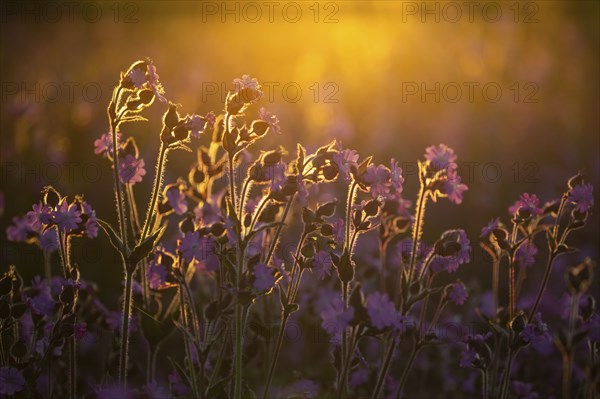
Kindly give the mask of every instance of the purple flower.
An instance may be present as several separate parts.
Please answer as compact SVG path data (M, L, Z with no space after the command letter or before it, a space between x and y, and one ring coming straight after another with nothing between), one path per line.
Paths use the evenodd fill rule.
M133 184L141 182L143 177L146 173L144 168L145 164L143 158L138 158L132 154L128 154L123 157L119 157L119 175L120 181L124 184Z
M175 395L180 396L185 396L189 395L189 390L187 386L182 382L180 377L176 370L173 370L168 376L168 380L171 390Z
M146 82L146 73L142 70L138 68L132 68L128 74L128 76L131 80L133 84L137 89L141 89Z
M474 348L468 346L463 349L460 355L459 366L462 368L473 367L473 365L477 358L477 353Z
M259 263L254 266L254 280L253 287L258 291L269 291L274 287L276 280L274 273L275 270L262 263Z
M590 184L583 184L581 185L577 185L570 190L568 194L568 199L571 203L575 205L575 209L577 212L584 213L591 209L594 204L593 190L593 186Z
M439 146L431 146L426 148L425 158L428 160L435 170L439 170L448 168L452 164L456 162L457 156L454 152L455 151L444 144L440 144Z
M391 183L390 182L391 175L389 169L383 165L376 165L372 164L368 166L366 171L363 177L365 182L369 185L371 196L376 199L380 196L386 197L390 190Z
M29 235L34 233L32 229L28 220L27 216L16 216L12 218L13 225L9 226L6 231L7 235L7 240L15 242L25 242L29 237Z
M200 134L205 130L206 122L205 118L195 114L193 115L187 115L185 118L185 125L190 132L191 135L196 138L200 138Z
M205 225L211 225L217 222L221 222L223 218L220 209L216 206L208 202L203 202L202 206L198 206L194 209L194 213L196 221L196 223L201 223ZM220 201L215 201L216 204Z
M113 153L113 136L111 132L102 134L100 138L95 140L94 143L95 148L94 151L95 154L102 154L103 157L112 157ZM119 131L117 134L117 143L119 143L122 135Z
M341 334L348 326L354 317L354 308L351 306L344 310L344 304L340 297L335 297L325 308L324 310L319 313L322 320L321 326L326 332L332 336L332 340L335 344L341 342Z
M260 119L268 124L270 129L275 133L277 134L281 134L279 123L279 119L274 115L263 107L261 107L259 111Z
M320 280L324 280L326 276L330 276L331 272L332 261L329 253L323 250L319 250L314 256L312 260L312 264L311 269L317 276Z
M234 83L236 92L239 92L244 89L250 89L258 91L260 88L259 84L256 78L251 78L248 74L244 74L241 79L239 78L234 79L233 82Z
M449 230L444 232L436 244L435 249L437 255L445 259L434 258L430 267L431 267L434 272L445 270L451 273L457 270L459 265L470 262L470 253L471 251L470 242L467 237L465 232L461 228L456 230Z
M535 194L531 195L524 193L520 197L509 209L509 214L513 215L520 211L528 212L533 215L539 215L542 213L542 209L538 208L539 203L539 199L537 198Z
M457 281L456 283L451 284L448 293L449 298L454 304L458 305L462 305L467 301L468 295L465 285L461 281Z
M89 238L93 238L97 237L98 231L98 223L95 211L92 208L85 200L82 204L83 211L84 209L83 215L87 216L87 219L85 223L85 235Z
M287 178L285 173L287 168L285 163L281 162L276 164L266 165L263 166L266 180L270 180L270 187L272 191L278 191L282 189L287 182Z
M167 201L170 206L174 211L177 215L183 215L188 210L188 206L185 200L185 196L181 189L180 185L176 184L171 186L166 189L166 195Z
M53 214L54 223L58 226L58 228L64 232L68 233L78 228L78 224L82 222L81 215L81 211L77 208L79 208L75 203L67 204L66 199L63 199L59 204Z
M334 236L336 242L339 247L342 247L345 237L344 219L342 218L338 218L333 221L332 222L331 224L333 228L333 238Z
M0 394L5 395L12 395L22 391L25 384L25 379L24 379L22 371L12 367L0 367Z
M163 96L164 92L164 89L162 85L159 81L159 76L156 71L156 66L151 63L147 67L147 85L154 93L157 98L163 103L167 103L167 99Z
M49 224L52 220L52 216L51 209L40 201L39 203L32 206L32 211L29 211L27 214L28 221L32 229L38 232L41 232L44 226Z
M161 386L155 381L153 380L143 387L142 389L145 394L145 397L149 399L166 399L170 398L170 396L165 388Z
M341 147L338 143L338 151L333 156L333 160L338 168L340 178L345 181L350 181L350 170L352 166L358 167L358 161L359 157L358 153L354 150L346 149L341 149Z
M535 256L538 251L537 247L532 242L528 241L522 244L518 249L516 255L516 262L522 270L523 269L527 268L535 264Z
M544 337L547 332L547 325L544 323L542 321L540 312L538 312L530 323L526 325L522 332L519 335L522 340L526 343L533 343L539 339Z
M365 383L369 381L369 370L364 367L358 367L350 376L348 382L349 385L352 390L355 390Z
M393 303L389 299L387 294L382 294L378 292L373 292L367 297L366 308L368 314L372 325L375 329L381 330L387 327L393 326L398 318L398 314Z
M187 263L192 262L192 260L205 261L214 250L214 242L211 238L205 237L200 237L199 232L197 231L186 233L184 237L180 241L178 245L178 249L182 254Z
M484 358L490 356L489 347L486 347L485 342L493 336L491 332L484 334L466 335L463 340L467 344L461 353L459 367L474 367L482 364L479 360L481 360L486 364L488 359Z
M168 287L167 281L168 271L165 265L158 262L158 257L156 257L148 263L148 267L146 271L147 281L149 287L156 290Z
M500 220L501 219L497 218L496 219L492 219L486 226L482 228L480 236L480 238L485 238L489 236L493 230L499 228L500 226Z
M204 117L206 124L205 131L208 129L212 130L216 121L216 114L215 116L214 112L211 111Z
M450 201L456 204L461 204L463 199L463 192L468 190L468 187L464 184L461 183L461 177L457 174L456 169L450 168L452 169L448 169L447 179L444 183L444 187L443 191L447 196Z
M404 180L402 173L402 169L398 166L398 162L393 158L391 159L390 174L390 178L391 184L397 194L401 193L403 189L402 184L403 186Z
M538 393L534 392L532 384L530 384L518 381L512 381L511 385L511 389L516 396L516 399L538 399L539 397Z

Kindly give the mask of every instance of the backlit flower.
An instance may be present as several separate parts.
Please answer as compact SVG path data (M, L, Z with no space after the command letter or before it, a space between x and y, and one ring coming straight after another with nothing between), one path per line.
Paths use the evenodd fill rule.
M426 148L425 158L429 161L431 165L435 170L439 170L448 168L452 164L456 162L457 156L451 148L444 144L441 144L437 146L431 146Z
M253 287L258 291L267 291L273 288L275 284L276 280L274 274L275 270L262 263L259 263L254 266L254 280Z
M331 273L332 260L328 252L322 250L317 252L314 256L312 260L312 264L311 269L317 276L321 280L325 279L325 277L330 275Z
M594 205L593 190L593 186L590 184L583 184L581 185L577 185L570 190L568 194L568 200L575 206L575 210L581 213L585 213Z
M378 292L373 292L367 297L366 308L372 326L377 329L381 330L387 327L391 327L396 321L398 317L398 313L395 308L394 304L390 301L387 294L382 294Z
M119 156L119 175L120 181L124 184L133 184L141 182L143 177L146 173L144 168L145 164L143 158L138 158L131 154L128 154L123 157Z
M14 395L14 394L22 391L25 384L25 380L22 371L12 367L0 367L0 394L5 395Z

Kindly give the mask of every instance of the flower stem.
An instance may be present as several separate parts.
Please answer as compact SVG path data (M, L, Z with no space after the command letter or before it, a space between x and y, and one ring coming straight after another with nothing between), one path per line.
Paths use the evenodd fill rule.
M511 347L509 350L506 366L504 373L504 376L499 397L499 399L506 399L508 392L508 388L510 380L510 375L513 362L515 354L514 350Z
M263 399L268 399L270 387L279 355L282 346L283 338L285 334L285 329L289 316L283 309L282 311L282 322L279 331L273 356L271 360L263 394Z
M552 253L549 257L544 273L541 286L540 287L537 294L536 299L532 308L529 314L528 322L531 322L536 313L547 285L549 279L553 264L555 257L556 259L556 254Z
M396 341L391 336L391 342L389 347L385 356L384 362L380 371L375 388L371 396L371 399L378 399L382 390L384 383L396 346Z
M287 202L284 212L281 219L281 224L277 228L269 249L269 251L265 260L265 264L268 264L273 254L279 238L283 227L283 223L285 223L286 218L289 212L295 194L290 197L290 198Z
M166 156L169 149L161 143L159 150L157 165L157 173L155 177L151 199L145 220L141 236L139 242L142 242L148 235L150 231L151 223L155 212L159 194L161 187L162 183L162 179L164 171L164 167L166 163Z
M129 326L131 309L132 295L132 287L133 273L126 271L125 280L124 298L122 324L119 371L119 381L123 388L126 388L127 382L127 367L128 357L129 335Z
M419 242L422 232L422 228L426 204L426 188L424 184L422 184L418 195L418 205L416 211L416 216L412 231L412 241L413 239L412 248L409 268L408 279L407 277L408 287L410 285L414 271L416 260L417 250Z
M420 349L420 346L416 341L411 351L406 367L405 367L401 376L398 388L396 395L396 399L400 399L402 394L403 389L406 382L407 377L413 365L415 359Z
M125 223L126 223L123 198L122 187L119 176L118 157L118 149L117 144L118 136L117 131L119 123L118 119L111 119L112 147L113 152L112 156L113 164L113 173L118 215L118 219L120 235L125 247L128 248L128 241ZM117 94L116 102L118 102L119 97ZM115 103L116 108L117 103Z
M482 395L483 399L488 399L488 374L486 369L482 369Z

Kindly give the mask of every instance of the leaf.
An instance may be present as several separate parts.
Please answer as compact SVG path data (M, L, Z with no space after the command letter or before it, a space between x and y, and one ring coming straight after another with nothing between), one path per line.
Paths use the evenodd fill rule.
M124 117L119 120L120 124L123 123L131 122L144 121L148 121L148 119L139 115L136 115L132 116Z
M154 248L156 243L160 238L166 229L166 225L161 227L155 231L147 237L142 242L138 243L129 256L128 261L129 265L134 267L151 252Z
M306 151L302 145L298 143L297 145L298 153L297 163L298 173L301 174L304 168L305 155Z
M101 219L97 218L98 223L108 236L111 243L115 249L125 257L126 253L123 243L119 237L110 224L105 221Z
M151 345L155 345L167 338L173 330L174 326L172 319L168 318L161 322L142 308L136 307L139 311L141 316L140 322L144 336L149 342Z
M284 226L286 224L282 222L274 222L272 223L266 224L259 227L259 228L252 231L246 236L245 241L245 242L249 242L253 236L262 231L268 229L280 226Z

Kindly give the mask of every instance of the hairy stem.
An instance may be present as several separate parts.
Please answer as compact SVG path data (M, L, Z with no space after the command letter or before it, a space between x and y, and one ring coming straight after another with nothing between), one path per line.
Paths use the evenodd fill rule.
M140 244L147 237L150 231L151 226L151 222L153 218L155 212L159 194L162 184L162 179L164 171L164 167L166 163L166 159L168 148L161 143L159 150L157 165L157 171L154 182L153 187L151 199L147 212L141 236L139 240Z
M124 297L122 323L119 370L119 381L123 388L126 388L127 384L127 368L128 358L129 336L129 328L132 297L132 287L133 273L126 271L125 280Z
M422 228L426 204L426 188L424 184L421 184L420 190L418 196L418 205L416 210L416 214L415 221L413 225L412 234L412 248L408 274L407 281L409 287L412 279L416 262L417 250L419 242L422 232Z
M533 306L529 314L528 322L531 322L536 313L539 306L547 285L551 272L554 260L557 256L556 253L552 253L549 257L547 263L542 280L542 283L539 289Z

